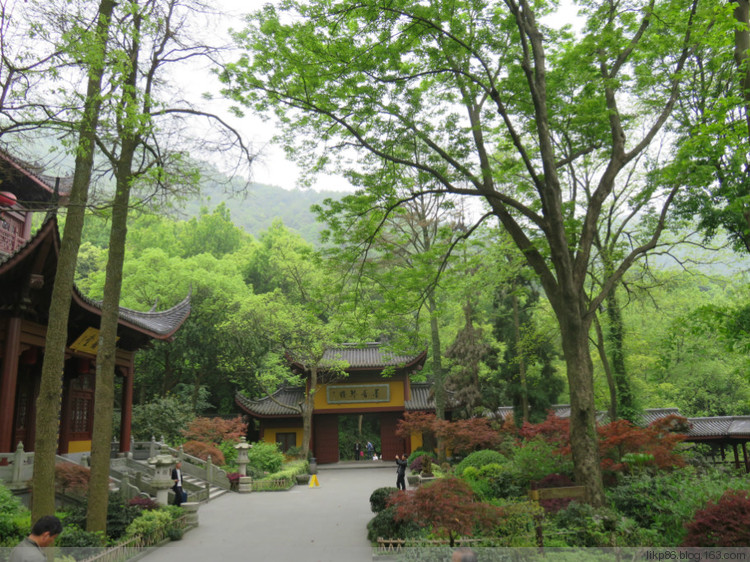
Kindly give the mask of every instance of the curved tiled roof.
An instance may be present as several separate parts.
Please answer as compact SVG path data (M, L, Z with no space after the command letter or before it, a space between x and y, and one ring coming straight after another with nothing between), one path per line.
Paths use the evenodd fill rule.
M273 393L273 398L267 396L258 400L252 400L239 393L236 394L235 401L245 412L259 416L297 416L301 414L296 407L304 398L304 387L285 387ZM405 410L413 411L435 410L434 400L431 394L432 385L428 383L411 383L411 398L405 401Z
M156 339L169 339L184 322L191 312L191 297L189 293L181 302L167 310L159 311L140 312L123 307L119 307L119 324L127 326ZM56 216L51 215L34 235L12 254L4 256L0 255L0 273L12 270L18 263L27 258L33 256L33 252L41 245L45 237L52 237L54 242L54 257L59 251L60 239ZM74 284L73 289L74 301L83 308L97 315L101 315L101 302L85 297Z
M191 297L189 293L181 302L167 310L142 312L119 306L119 320L121 324L128 324L132 327L145 331L157 339L166 339L175 333L188 317L191 311ZM97 301L84 296L74 285L74 293L84 304L95 309L99 313L101 313L101 301Z
M362 344L348 343L329 348L325 351L321 361L321 365L344 361L349 365L347 369L383 369L387 367L411 367L419 365L426 357L426 350L411 354L398 354L383 349L383 345L374 341ZM304 367L292 356L291 361L300 367Z
M281 416L301 416L299 409L295 407L304 400L304 387L285 387L278 390L273 394L273 398L267 396L258 400L253 400L238 392L235 396L235 403L248 413L264 417Z
M58 177L43 174L40 166L34 165L23 161L0 148L0 161L8 164L9 173L17 180L23 177L28 183L21 189L17 189L14 181L4 182L2 191L11 191L18 197L21 204L28 203L46 201L53 195L56 189L61 197L67 197L71 191L72 183L72 176ZM34 189L33 193L28 192L29 188Z

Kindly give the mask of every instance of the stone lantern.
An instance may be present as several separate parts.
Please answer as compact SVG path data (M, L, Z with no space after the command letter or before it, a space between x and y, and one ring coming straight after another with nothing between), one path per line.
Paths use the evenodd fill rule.
M171 471L176 462L175 458L168 454L160 454L148 459L148 463L154 466L155 472L151 482L152 486L156 489L156 501L161 505L168 505L168 490L175 484L171 477Z
M235 447L238 451L238 459L237 459L240 477L239 476L238 491L241 493L247 493L252 491L252 478L247 476L247 465L249 461L248 456L248 451L252 446L246 442L246 438L243 436Z

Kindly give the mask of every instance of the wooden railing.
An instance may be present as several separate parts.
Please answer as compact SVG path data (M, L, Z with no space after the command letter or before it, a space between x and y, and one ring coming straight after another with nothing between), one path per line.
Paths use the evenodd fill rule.
M398 553L405 549L418 548L441 547L451 546L449 540L431 539L385 539L378 536L377 543L377 549L379 553ZM481 545L485 545L488 539L459 538L454 540L454 547L467 547Z

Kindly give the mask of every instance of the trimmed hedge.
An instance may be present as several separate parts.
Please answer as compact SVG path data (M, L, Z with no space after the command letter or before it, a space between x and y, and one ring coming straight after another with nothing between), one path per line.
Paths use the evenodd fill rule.
M370 497L371 512L378 513L386 509L388 500L394 492L398 492L398 488L392 487L382 487L373 491Z

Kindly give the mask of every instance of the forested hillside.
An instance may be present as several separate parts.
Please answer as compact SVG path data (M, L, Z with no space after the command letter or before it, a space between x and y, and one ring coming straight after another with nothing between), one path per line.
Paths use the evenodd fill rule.
M201 183L201 192L199 197L191 198L184 202L184 212L190 216L197 216L202 206L212 209L224 202L229 210L233 222L250 234L257 236L263 231L268 229L275 219L280 219L285 226L297 232L306 240L316 244L321 226L310 211L310 207L328 198L339 199L343 193L332 191L317 191L310 189L299 189L289 190L277 186L247 182L240 178L230 179L216 172L214 174L204 173Z

